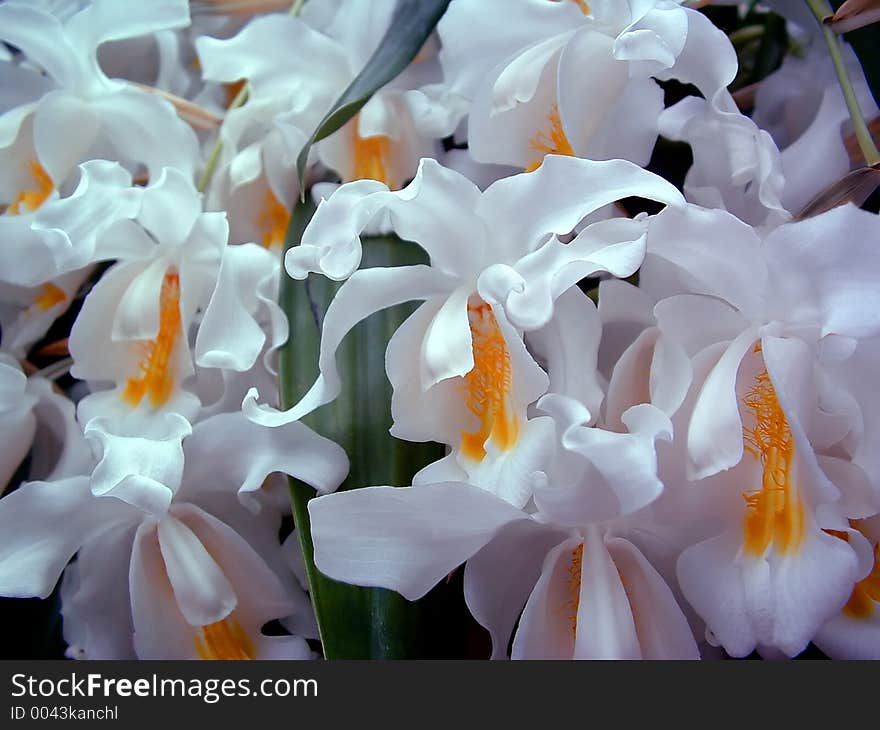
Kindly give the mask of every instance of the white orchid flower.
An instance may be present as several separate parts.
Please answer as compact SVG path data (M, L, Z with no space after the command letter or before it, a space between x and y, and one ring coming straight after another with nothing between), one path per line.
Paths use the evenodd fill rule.
M530 350L538 356L548 370L550 389L531 409L535 415L550 417L555 433L553 454L544 460L543 475L532 475L534 504L544 519L554 524L577 529L583 525L605 523L641 513L662 494L664 487L658 476L657 441L672 441L673 427L669 416L677 410L670 388L656 387L656 404L651 402L652 367L657 369L659 378L667 378L665 361L680 361L668 354L676 349L659 336L648 346L649 338L639 337L634 344L635 356L619 358L626 372L623 377L612 376L604 409L597 371L602 325L595 304L575 286L558 299L557 330L550 338L550 326L526 335ZM688 388L689 369L674 378L675 386ZM627 289L635 288L615 279L603 283L618 284ZM649 350L653 346L653 360L638 348ZM668 413L659 406L670 406Z
M42 196L65 185L77 163L101 157L126 163L134 174L142 164L153 177L165 166L175 167L191 178L199 154L195 133L179 119L170 103L125 82L108 78L98 65L97 50L102 43L150 34L161 30L182 27L189 23L189 9L186 0L163 0L134 8L112 0L95 0L60 18L41 6L21 0L11 0L0 5L0 39L19 48L30 64L44 71L53 84L40 83L41 95L35 100L8 108L0 119L0 168L21 178L32 175L28 186L20 188L25 201L30 193Z
M656 440L672 441L672 424L664 413L649 403L630 407L621 418L628 431L619 433L597 426L587 426L593 416L577 401L564 395L547 394L538 401L536 409L551 416L557 432L557 452L549 464L544 478L539 480L534 490L534 502L541 514L554 524L573 527L612 520L635 513L655 500L663 492L663 485L657 475L657 459L655 444Z
M438 156L440 147L436 140L454 132L457 119L440 84L441 73L437 58L436 44L430 38L408 68L372 96L351 122L316 145L316 156L327 167L337 172L344 182L362 179L380 180L393 189L402 188L414 175L421 158ZM367 5L357 0L344 0L332 3L327 0L318 0L312 10L320 13L320 5L333 7L335 11L324 27L324 32L343 48L347 60L348 77L336 93L337 98L366 64L378 46L389 26L397 4L396 0L380 0Z
M660 299L654 310L661 330L680 342L691 355L711 345L726 342L726 352L708 378L696 405L688 434L692 478L702 478L738 464L743 455L741 405L733 393L740 362L759 341L765 353L776 344L805 347L811 358L800 364L805 373L818 365L847 359L860 340L880 332L880 323L869 303L874 296L871 240L877 235L878 217L847 205L810 219L780 226L761 239L755 230L725 212L691 207L669 208L653 219L648 238L648 254L642 272L642 285ZM833 255L827 248L828 240L841 241Z
M657 136L657 118L663 108L663 93L654 79L674 78L695 84L709 101L736 76L737 58L726 36L704 16L671 0L635 3L602 0L587 3L580 0L454 0L437 27L443 46L440 58L449 95L469 100L468 137L471 154L480 162L507 164L530 170L538 166L546 153L601 159L624 158L640 164L647 163Z
M513 658L698 658L698 652L691 631L667 584L632 543L597 525L574 531L546 523L471 485L459 481L406 487L369 487L311 500L309 504L317 566L324 574L349 583L390 588L415 601L465 561L465 598L474 617L489 630L493 640L493 658L504 658L513 628L520 621L513 643Z
M791 219L826 188L844 177L851 167L850 155L844 139L849 113L824 44L814 42L805 58L787 57L781 68L763 80L756 94L755 108L752 119L740 114L727 93L719 94L717 105L695 97L688 97L661 114L659 121L660 132L670 139L688 142L693 149L694 163L687 175L684 189L689 201L707 207L727 210L751 225L772 227ZM859 104L868 120L880 114L854 53L846 46L845 60L848 73L852 79Z
M706 511L709 536L682 551L676 570L684 597L707 623L707 638L734 656L744 656L755 650L793 656L803 650L825 623L843 609L856 584L872 569L871 545L846 521L855 469L833 470L821 455L815 455L803 432L816 429L816 394L783 358L777 343L774 350L751 354L740 367L747 372L736 392L753 414L744 417L743 438L749 451L738 465L693 486L715 509ZM721 351L708 349L696 357L709 363L696 369L710 372ZM804 359L806 354L797 347L796 358Z
M781 152L781 164L786 183L781 199L785 208L793 213L799 212L820 192L848 173L852 164L844 142L844 132L849 121L849 113L824 43L820 38L816 38L805 57L788 55L780 68L763 80L756 94L753 118L758 126L770 132ZM858 60L850 47L844 43L843 51L847 74L853 83L859 105L865 118L872 119L880 115L880 110L872 95ZM818 29L818 25L810 18L810 27Z
M38 376L26 377L17 362L5 353L0 353L0 475L0 492L5 490L11 479L31 450L31 465L28 470L29 478L61 478L82 473L92 458L76 422L73 403L53 389L52 383Z
M367 62L384 35L396 4L394 0L371 2L313 0L299 18L282 15L269 15L253 19L233 39L198 38L196 44L206 80L227 84L247 78L249 95L246 105L229 113L222 134L229 144L228 173L233 187L251 181L272 164L281 164L291 177L298 152L326 113ZM414 174L420 158L437 154L434 138L450 134L454 127L429 82L440 77L436 64L420 58L390 85L378 90L348 125L315 145L316 158L346 181L365 178L381 180L393 188L402 187ZM267 144L276 150L271 155L266 152ZM320 65L321 74L313 72Z
M791 219L792 215L782 204L787 180L782 171L783 165L781 155L769 133L757 127L756 123L737 111L732 101L723 108L719 108L702 99L690 96L663 112L659 120L659 131L669 139L687 142L693 148L694 162L685 179L684 192L689 201L705 207L726 210L751 225L772 227ZM803 179L796 169L788 169L794 180Z
M63 275L41 286L32 288L17 287L0 283L0 327L2 327L2 345L4 350L21 359L25 358L31 346L44 337L54 321L66 311L73 300L77 292L90 273L89 268Z
M183 386L194 370L189 334L198 313L202 313L194 346L195 359L205 367L250 370L268 338L258 318L265 314L274 330L273 343L286 336L286 322L272 299L278 270L275 256L256 244L227 246L228 226L224 212L202 212L201 197L187 178L177 170L165 169L159 179L143 190L140 208L134 219L118 220L97 241L98 256L118 259L88 295L70 334L69 348L74 361L72 375L93 382L110 381L116 388L94 392L79 402L79 416L84 424L97 415L128 415L134 410L146 418L157 411L173 410L193 419L199 407L198 397Z
M73 656L89 658L237 659L258 658L311 658L311 652L301 637L264 637L260 628L269 620L284 618L305 602L294 597L299 588L284 566L277 538L281 513L254 494L269 473L283 469L324 492L334 489L346 475L347 461L341 448L296 423L279 430L260 429L238 413L218 415L195 426L190 437L188 424L177 414L164 414L165 437L147 448L143 438L103 430L100 420L91 424L91 437L99 438L103 454L92 476L25 484L0 502L0 518L4 539L0 554L0 595L47 597L73 554L79 557L66 571L62 594L65 634ZM243 509L235 490L247 492L259 512ZM112 485L96 497L96 486Z
M599 407L602 395L583 385L596 361L599 335L595 305L575 287L559 298L562 321L532 333L537 351L548 368L551 391L537 402L534 416L526 425L547 430L539 449L516 447L504 465L503 489L488 489L480 474L458 469L461 479L432 483L433 477L453 475L456 452L418 473L411 488L374 487L354 490L311 501L310 507L317 568L331 577L359 585L377 585L397 590L410 599L418 598L465 560L465 597L473 614L492 634L495 658L505 657L510 638L519 617L512 655L517 658L698 658L694 637L668 585L624 533L632 527L631 518L658 498L664 487L657 477L656 440L672 438L670 418L652 404L637 404L621 416L628 432L617 433L590 424L596 419L574 395L584 394ZM589 326L592 311L597 327Z
M857 582L841 612L826 623L814 638L814 643L829 656L836 659L880 659L880 517L874 517L853 522L852 526L868 540L873 550L873 560L868 574ZM839 536L848 538L849 533L843 532Z
M607 380L606 395L603 407L602 422L607 429L617 432L627 430L622 416L632 407L641 404L652 404L671 419L684 401L691 383L692 367L686 351L677 341L661 332L653 312L656 301L644 290L621 280L608 279L600 282L598 296L598 311L601 321L601 343L597 357L599 370Z
M116 220L134 217L140 204L140 189L133 188L130 174L117 163L93 159L79 166L79 178L73 191L63 196L53 190L45 177L39 182L40 192L20 193L0 217L0 235L6 243L0 256L2 267L0 282L16 287L36 290L34 301L41 297L53 307L64 302L68 307L70 292L65 291L63 283L55 281L58 277L84 268L95 260L96 239ZM12 187L8 193L23 183L7 178ZM34 167L35 175L38 179L43 175Z
M526 408L548 389L547 377L524 347L522 331L544 328L554 317L554 301L580 279L600 271L626 277L641 264L645 232L644 220L615 219L586 226L571 243L563 244L556 236L571 231L586 215L624 195L637 194L665 202L681 202L680 194L669 184L624 161L596 163L553 156L539 172L503 179L481 193L470 181L430 160L423 160L412 184L397 193L378 182L362 181L345 185L320 205L299 246L287 252L286 268L297 279L314 270L336 279L351 277L340 289L323 319L319 378L298 404L284 414L257 404L255 390L244 401L245 412L256 421L270 426L296 419L336 397L340 389L334 355L340 341L353 326L373 312L413 298L426 301L397 331L388 346L386 368L394 390L392 409L394 435L411 440L437 440L452 446L455 454L423 479L462 478L462 472L491 490L506 489L511 502L523 504L529 495L520 481L504 479L505 464L521 472L521 460L539 464L551 438L548 424L540 419L526 420ZM360 262L360 232L379 214L386 215L393 230L404 240L417 242L430 256L431 265L356 270ZM446 466L459 470L437 472Z
M861 338L876 335L879 325L869 301L876 286L870 244L877 234L877 217L847 206L802 222L781 225L761 240L754 230L726 213L695 208L667 209L653 221L641 283L649 289L668 291L654 309L661 332L679 341L703 368L686 431L688 480L711 477L721 513L721 533L686 549L679 559L678 573L683 593L727 651L740 657L761 646L793 655L802 650L823 623L840 610L865 567L865 540L847 526L847 518L862 518L877 511L876 496L861 470L838 450L858 422L822 364L848 359ZM828 251L828 240L844 241L845 250ZM848 542L826 532L850 530Z
M221 155L210 193L210 207L217 208L239 195L239 188L262 184L262 198L252 200L248 218L267 235L287 221L278 209L289 210L289 204L298 190L290 191L296 176L295 165L297 154L333 100L335 72L341 62L336 56L338 50L330 39L313 30L300 20L286 15L271 15L252 19L234 38L220 39L203 36L196 39L195 44L204 80L230 86L247 79L248 98L245 104L226 112L220 132ZM314 73L315 64L321 65L322 74Z
M275 253L280 268L281 255L290 218L290 212L297 200L298 187L292 159L288 158L284 145L278 136L269 132L259 144L260 161L254 163L260 166L252 172L244 172L237 162L219 170L209 187L206 210L225 210L229 219L231 243L256 242ZM245 155L240 155L234 159L242 162Z

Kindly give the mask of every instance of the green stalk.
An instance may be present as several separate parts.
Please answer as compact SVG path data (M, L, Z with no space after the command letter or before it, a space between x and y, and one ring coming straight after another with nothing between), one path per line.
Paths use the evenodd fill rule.
M219 160L222 149L222 125L207 159L205 167L197 185L198 191L204 193L209 185L214 173ZM245 83L227 109L227 113L243 105L247 99L248 95L248 84Z
M765 27L762 25L743 26L729 34L729 38L734 47L738 49L754 41L761 39L765 34Z
M350 473L340 490L376 485L408 486L416 470L443 456L443 448L435 443L421 444L400 441L389 436L391 388L384 369L384 353L390 336L413 310L413 305L402 305L370 316L346 337L336 355L343 387L338 399L302 419L305 424L344 447L351 462ZM331 580L315 569L307 503L316 492L295 478L289 481L294 516L324 650L327 659L412 658L447 653L455 641L462 642L464 634L448 637L443 630L448 621L427 631L422 629L424 617L440 602L450 604L450 586L441 586L424 600L412 604L395 593L383 589L354 587ZM283 274L279 300L290 321L291 339L280 352L279 367L281 403L289 408L304 394L318 374L317 364L320 339L319 322L341 283L313 274L305 281L296 281ZM420 248L390 236L363 239L363 267L416 264L425 262ZM295 205L287 235L288 245L296 245L315 207L308 195L306 202ZM454 606L447 615L457 615Z
M834 14L830 6L825 0L806 0L808 6L820 24L848 110L854 126L854 131L863 156L868 166L875 166L880 164L880 155L860 109L853 85L846 69L841 50L841 41L833 30L823 21Z

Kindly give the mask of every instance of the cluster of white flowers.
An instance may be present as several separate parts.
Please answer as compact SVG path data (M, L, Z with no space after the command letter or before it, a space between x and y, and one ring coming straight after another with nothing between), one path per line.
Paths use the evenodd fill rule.
M491 635L494 658L691 658L731 655L797 656L811 641L832 658L880 658L880 392L871 375L880 362L880 217L847 204L804 218L803 207L849 171L847 107L822 40L803 28L803 48L762 83L751 116L742 115L728 89L739 68L734 47L705 14L677 0L454 0L406 71L376 93L345 126L312 146L306 180L337 178L304 191L320 202L299 243L281 256L291 210L300 193L295 161L321 120L377 49L394 16L396 0L247 1L4 0L0 10L0 195L0 489L27 468L26 481L0 500L0 596L49 596L59 579L68 655L89 658L311 658L318 633L295 535L279 543L281 519L290 512L283 474L297 477L321 494L309 503L315 565L330 578L419 598L463 563L466 606ZM375 312L409 301L421 303L390 338L385 356L395 439L445 444L447 456L419 471L410 487L372 486L333 493L349 473L346 451L298 421L341 395L335 353L349 331ZM277 350L298 337L276 300L282 276L343 281L323 318L318 379L291 409L278 405ZM380 230L425 253L427 264L361 268L361 236ZM682 190L645 168L660 135L689 144L694 157ZM71 307L66 360L38 371L28 359ZM844 58L865 117L880 116L854 55ZM693 94L666 109L662 81L687 83ZM67 367L75 382L65 393L52 380ZM641 198L654 213L629 214L628 198ZM289 635L264 634L270 621L279 621Z

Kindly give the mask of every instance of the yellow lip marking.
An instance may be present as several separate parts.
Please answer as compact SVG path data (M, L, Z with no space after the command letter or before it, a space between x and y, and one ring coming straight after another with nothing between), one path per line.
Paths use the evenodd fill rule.
M41 311L47 311L58 304L64 302L67 298L65 292L56 285L50 282L43 285L40 294L35 300L32 306Z
M464 396L466 407L480 420L480 429L475 432L462 434L461 451L469 458L479 461L486 455L485 444L490 438L501 451L512 449L517 440L519 427L517 418L511 409L512 372L509 352L503 335L490 306L481 300L467 304L472 341L474 367L464 378Z
M573 641L577 638L577 621L582 580L582 570L583 550L584 548L583 543L571 551L570 559L570 563L567 569L568 576L567 583L567 593L568 597L564 605L567 610L567 615L571 629Z
M34 212L46 201L53 189L53 182L48 174L38 161L33 160L28 163L28 167L36 183L35 189L21 191L6 210L9 215L18 215L24 212Z
M559 114L558 105L554 104L548 116L550 128L549 135L543 131L539 131L530 141L529 148L541 154L525 168L525 172L531 172L537 169L542 164L544 157L548 154L556 154L570 156L576 156L563 130L561 119Z
M805 517L803 504L791 477L794 454L794 443L789 425L779 402L773 385L766 370L757 375L753 386L743 399L743 403L754 415L755 425L751 428L743 427L745 450L762 463L762 483L760 488L744 495L747 504L743 527L745 552L757 557L763 556L771 545L781 554L796 552L803 541L805 529Z
M880 605L880 540L874 546L874 558L871 572L863 579L856 583L850 596L843 609L843 614L850 618L859 619L871 618ZM824 531L849 543L849 533L826 528ZM850 520L850 526L863 534L866 538L870 539L861 527L859 520Z
M196 649L200 658L207 660L255 660L255 652L252 641L236 620L230 616L218 622L200 627L195 639Z
M271 189L267 189L257 221L258 227L263 230L262 245L268 249L276 249L281 247L284 242L288 225L290 220L290 213L284 205L280 202Z
M144 343L145 354L140 364L141 376L128 379L121 398L132 407L137 406L146 395L151 405L156 408L163 406L169 400L174 383L173 374L169 372L170 361L177 341L181 333L180 298L180 288L179 277L176 272L170 272L165 275L160 294L160 324L156 339Z
M366 179L376 180L385 184L391 189L396 189L396 181L392 180L389 169L392 147L392 141L390 137L383 135L361 137L358 131L358 118L357 114L350 122L353 136L353 153L354 157L352 181Z

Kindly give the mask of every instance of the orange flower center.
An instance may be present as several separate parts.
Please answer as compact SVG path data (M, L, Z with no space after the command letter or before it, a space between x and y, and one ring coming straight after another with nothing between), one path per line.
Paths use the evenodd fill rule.
M262 244L266 249L280 248L284 242L290 218L290 211L280 202L271 189L267 189L257 221L258 227L263 231Z
M32 307L42 311L46 311L66 300L66 295L64 291L54 284L50 282L43 285L40 293L33 303Z
M396 189L395 181L390 179L389 167L392 142L390 137L382 135L366 137L361 137L358 132L358 115L351 120L352 132L354 137L353 148L354 159L352 180L372 179L384 183L391 189Z
M541 130L530 140L529 147L540 155L525 168L525 172L532 172L542 164L544 156L548 154L556 154L570 156L576 156L564 132L559 114L558 105L554 104L548 117L550 129L549 134Z
M802 500L791 480L791 473L794 454L794 444L790 428L766 369L757 375L753 386L742 401L754 416L755 427L743 429L745 450L762 463L762 483L760 489L744 494L747 506L744 521L744 550L754 556L763 556L772 544L781 555L797 551L803 541L805 528L805 515Z
M121 398L132 407L137 406L146 395L152 406L158 408L164 405L169 400L174 383L169 367L170 362L177 340L181 333L180 296L179 275L175 272L170 272L165 275L160 294L160 325L156 338L143 344L145 352L139 366L142 375L128 379Z
M38 161L32 160L27 165L36 184L34 189L21 191L6 210L9 215L18 215L22 213L34 212L46 201L53 189L53 182L48 174Z
M856 619L864 619L871 618L874 614L880 601L880 540L874 546L874 558L871 572L854 586L853 590L843 610L844 615ZM842 531L827 529L824 531L849 543L849 534ZM850 520L850 526L859 531L867 538L859 520Z
M577 620L582 579L582 574L583 544L579 544L571 553L569 566L567 570L568 575L567 584L567 598L565 606L572 633L573 640L576 640L577 632Z
M490 438L500 450L507 451L515 445L518 435L518 421L511 407L512 372L509 352L503 335L490 306L481 300L467 304L472 343L474 368L464 376L464 398L467 408L479 419L480 427L478 431L462 434L461 452L470 458L479 462L486 455L485 444Z
M251 660L256 658L253 643L237 621L230 616L218 622L200 627L195 639L196 648L200 658L206 660Z

